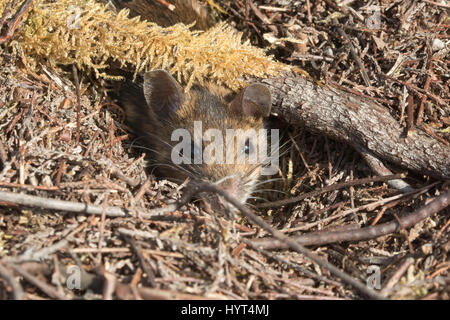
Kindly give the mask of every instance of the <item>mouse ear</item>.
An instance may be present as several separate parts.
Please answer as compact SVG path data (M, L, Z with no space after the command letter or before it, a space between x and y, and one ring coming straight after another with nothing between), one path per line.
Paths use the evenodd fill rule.
M143 88L146 101L149 107L153 110L157 117L164 118L168 116L172 112L176 112L182 104L183 98L182 90L175 79L165 70L154 70L144 74L144 83Z
M251 84L241 91L233 100L230 105L231 109L237 112L245 114L243 115L251 116L257 118L265 117L269 116L272 104L271 93L267 86L260 84Z

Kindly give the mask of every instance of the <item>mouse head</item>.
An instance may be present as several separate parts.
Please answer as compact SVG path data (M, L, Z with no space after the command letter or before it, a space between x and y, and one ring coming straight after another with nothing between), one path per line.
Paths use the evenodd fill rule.
M216 183L221 187L243 203L248 199L254 188L261 171L262 159L258 152L258 144L265 139L263 119L270 115L271 103L271 95L269 90L264 84L251 84L235 95L225 88L210 84L203 86L195 86L188 92L184 92L175 79L164 70L155 70L144 75L144 84L143 89L146 102L145 112L149 120L145 125L141 125L140 133L151 146L154 151L155 164L165 176L182 181L188 176L194 181L206 181ZM140 124L144 121L144 113L131 115L140 118Z

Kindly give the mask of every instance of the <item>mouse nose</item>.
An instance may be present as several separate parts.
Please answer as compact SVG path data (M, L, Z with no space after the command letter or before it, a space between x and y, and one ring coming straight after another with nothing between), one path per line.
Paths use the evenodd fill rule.
M240 192L240 184L239 179L227 179L219 184L219 188L220 186L223 190L239 200Z

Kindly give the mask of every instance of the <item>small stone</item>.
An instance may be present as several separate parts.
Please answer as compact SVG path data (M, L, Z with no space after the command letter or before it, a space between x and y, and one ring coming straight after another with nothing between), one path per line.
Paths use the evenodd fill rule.
M437 51L441 50L445 48L445 44L442 40L435 38L432 42L432 49L433 51Z
M20 216L18 223L19 224L27 224L29 223L29 219L25 216Z
M332 58L334 57L334 53L331 47L329 47L329 46L324 49L324 54L329 57L333 57Z
M423 253L427 255L432 253L432 246L429 242L428 244L421 245L423 246L421 248Z
M80 223L84 222L87 218L84 216L77 216L76 218L79 223Z

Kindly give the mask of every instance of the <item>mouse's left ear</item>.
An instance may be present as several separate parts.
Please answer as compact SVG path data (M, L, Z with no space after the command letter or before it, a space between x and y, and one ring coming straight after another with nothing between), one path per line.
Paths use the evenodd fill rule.
M247 116L251 116L256 118L269 117L272 104L271 93L267 86L262 84L254 83L256 84L251 84L241 91L233 100L230 104L230 108L235 112L242 113Z
M165 70L154 70L144 74L144 79L143 88L144 94L148 107L152 109L159 118L167 118L172 112L176 112L181 107L184 98L181 87L173 77Z

